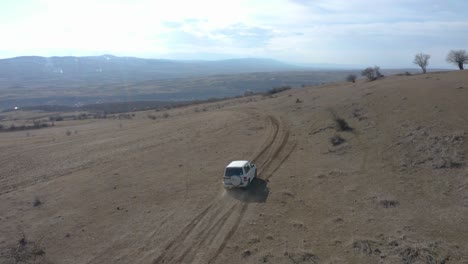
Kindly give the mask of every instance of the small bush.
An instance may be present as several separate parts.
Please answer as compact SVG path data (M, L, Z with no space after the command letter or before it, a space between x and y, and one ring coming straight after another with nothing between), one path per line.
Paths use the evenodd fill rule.
M24 234L23 234L21 239L19 240L17 245L10 249L10 255L11 257L14 261L14 263L39 263L36 258L44 255L47 253L41 248L40 248L38 244L32 241L27 240Z
M354 129L349 126L349 125L343 118L335 117L336 126L336 130L339 131L351 131Z
M399 201L393 200L383 200L379 202L381 203L380 204L385 208L390 208L397 207L399 205Z
M165 112L163 115L163 118L168 118L170 116L169 113Z
M302 103L302 102L298 97L296 100L296 103Z
M73 133L69 130L67 130L66 133L67 136L69 136Z
M33 207L37 207L41 205L42 203L38 197L36 197L33 202Z
M356 79L357 79L357 75L353 74L351 74L347 76L346 80L350 82L355 83Z

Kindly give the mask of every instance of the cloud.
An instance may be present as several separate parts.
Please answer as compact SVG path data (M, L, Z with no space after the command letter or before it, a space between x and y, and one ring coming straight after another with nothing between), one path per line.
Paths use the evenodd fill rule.
M212 0L186 1L182 0L161 1L147 0L134 1L128 0L75 1L59 0L38 0L30 5L24 1L0 3L0 33L2 37L2 56L10 56L30 54L45 55L94 54L98 52L113 53L117 55L167 57L173 54L185 54L189 57L196 57L225 54L226 57L259 56L275 58L293 62L318 62L378 64L392 66L411 66L412 56L417 52L432 52L431 65L445 65L445 56L450 48L468 48L461 45L468 42L468 20L464 11L468 8L468 2L452 0L443 1L429 0L313 0L271 0L267 2L258 0L218 1ZM387 60L380 60L384 57L392 57ZM353 61L343 61L343 57Z
M213 31L213 34L220 36L229 43L234 46L243 47L262 47L266 45L269 41L275 35L274 31L269 29L258 27L252 26L248 26L242 23L237 23L224 28Z
M164 27L169 28L179 28L183 25L182 24L181 22L171 21L161 21L161 25Z

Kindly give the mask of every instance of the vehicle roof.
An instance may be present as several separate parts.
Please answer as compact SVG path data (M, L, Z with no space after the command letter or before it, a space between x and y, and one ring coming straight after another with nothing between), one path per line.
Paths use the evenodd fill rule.
M228 167L240 168L238 167L243 167L250 161L244 160L235 160L237 161L233 161L229 163L227 167L230 168Z

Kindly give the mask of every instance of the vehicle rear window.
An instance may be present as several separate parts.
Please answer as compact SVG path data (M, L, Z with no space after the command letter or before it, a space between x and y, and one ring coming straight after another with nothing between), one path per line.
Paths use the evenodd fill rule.
M232 176L239 175L243 175L243 171L242 168L226 168L225 175L226 176Z

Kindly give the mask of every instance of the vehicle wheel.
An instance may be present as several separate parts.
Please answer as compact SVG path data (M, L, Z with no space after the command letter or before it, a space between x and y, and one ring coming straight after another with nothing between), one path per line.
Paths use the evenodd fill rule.
M240 185L242 181L240 177L238 176L232 176L231 178L231 182L233 186L238 186Z

